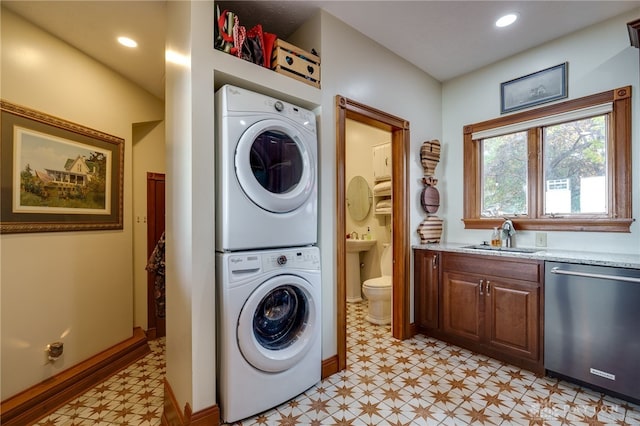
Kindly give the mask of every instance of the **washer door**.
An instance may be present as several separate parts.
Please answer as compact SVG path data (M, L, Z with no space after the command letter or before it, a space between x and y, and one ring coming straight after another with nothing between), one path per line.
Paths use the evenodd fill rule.
M237 331L238 345L245 359L254 367L265 372L279 372L291 368L301 360L312 346L320 327L316 317L317 306L312 296L311 285L300 277L292 275L278 275L264 282L248 298L240 313Z
M284 213L292 211L303 205L313 191L315 176L315 164L312 158L313 154L305 142L301 133L294 127L281 120L270 119L258 122L248 128L241 137L236 148L235 159L236 176L244 192L256 205L269 212Z

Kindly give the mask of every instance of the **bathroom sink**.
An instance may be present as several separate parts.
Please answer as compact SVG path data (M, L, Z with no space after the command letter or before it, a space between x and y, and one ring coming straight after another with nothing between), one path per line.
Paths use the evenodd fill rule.
M366 240L346 239L346 250L349 254L349 252L357 252L366 251L372 248L376 244L376 240Z
M468 249L490 251L502 252L521 253L536 253L542 250L536 249L527 248L505 247L495 247L483 244L473 245L461 247Z
M376 240L368 240L346 239L346 266L347 302L358 302L362 300L361 293L361 288L362 284L360 274L360 253L369 250L376 244Z

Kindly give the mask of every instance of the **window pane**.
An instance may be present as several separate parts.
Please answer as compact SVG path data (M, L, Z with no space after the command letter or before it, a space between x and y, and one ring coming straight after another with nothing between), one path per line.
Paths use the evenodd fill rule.
M606 115L589 118L547 127L543 130L543 145L545 196L545 214L606 214L608 210L607 201L607 146Z
M527 132L519 132L511 134L489 138L482 140L482 216L501 216L519 214L527 214Z

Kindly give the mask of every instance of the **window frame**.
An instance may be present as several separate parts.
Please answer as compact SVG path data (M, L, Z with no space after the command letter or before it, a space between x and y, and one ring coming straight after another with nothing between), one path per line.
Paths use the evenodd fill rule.
M466 229L489 229L501 225L505 218L490 218L481 216L482 191L481 161L482 157L480 139L473 140L472 134L478 132L563 113L606 103L613 103L609 127L608 177L609 217L552 217L544 215L544 190L542 158L542 132L540 127L528 128L528 179L529 185L528 200L529 212L527 216L510 216L517 230L574 231L613 232L629 232L632 221L632 182L631 153L632 147L631 136L631 85L612 90L584 97L513 114L469 125L463 126L463 168L464 199L463 220Z

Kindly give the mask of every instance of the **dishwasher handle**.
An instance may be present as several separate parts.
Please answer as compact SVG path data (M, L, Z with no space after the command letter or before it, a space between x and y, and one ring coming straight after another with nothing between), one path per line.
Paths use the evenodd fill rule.
M553 267L550 271L551 273L561 275L579 276L582 277L602 279L622 281L630 282L635 283L640 283L640 278L633 277L602 274L590 273L584 272L563 270L558 267Z

